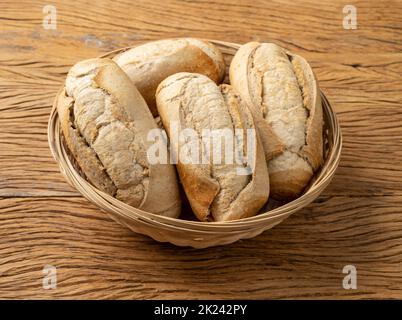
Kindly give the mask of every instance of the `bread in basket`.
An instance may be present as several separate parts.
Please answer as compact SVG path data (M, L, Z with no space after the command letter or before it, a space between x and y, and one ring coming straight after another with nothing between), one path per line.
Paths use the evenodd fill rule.
M88 182L65 144L64 138L61 132L59 117L55 106L53 106L49 120L48 133L49 144L53 155L59 166L61 172L69 183L85 197L118 222L126 226L135 232L147 235L160 242L168 242L181 246L190 246L196 248L202 248L232 243L240 239L251 238L271 228L310 203L324 190L331 180L339 163L342 143L340 128L335 114L324 94L320 92L321 97L324 123L323 146L323 152L324 162L300 196L294 200L278 206L269 201L257 215L243 219L223 222L207 222L179 219L161 215L157 215L131 206L98 189ZM220 49L228 67L240 45L227 42L208 40ZM112 58L118 54L128 49L124 48L106 54L102 57ZM228 77L223 81L228 83Z

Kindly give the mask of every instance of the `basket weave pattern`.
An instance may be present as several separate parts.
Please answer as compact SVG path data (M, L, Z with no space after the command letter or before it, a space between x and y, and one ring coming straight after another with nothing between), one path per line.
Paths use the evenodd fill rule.
M302 195L293 201L253 217L227 222L203 222L169 218L146 212L130 206L97 189L88 182L74 161L64 143L58 118L57 110L53 107L50 116L48 130L48 138L51 151L60 168L66 180L86 198L108 214L116 221L126 226L135 232L147 235L160 242L169 242L181 246L190 246L196 248L201 248L232 243L240 239L251 238L275 226L295 212L314 201L330 182L338 165L340 158L342 143L341 131L336 116L324 94L321 91L324 121L324 163ZM228 67L233 56L240 45L226 42L209 40L217 46L222 52ZM106 54L101 57L112 57L128 48L124 48Z

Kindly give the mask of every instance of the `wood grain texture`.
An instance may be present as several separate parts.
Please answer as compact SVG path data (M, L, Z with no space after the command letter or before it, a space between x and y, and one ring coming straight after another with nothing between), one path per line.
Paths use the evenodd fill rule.
M0 1L0 298L184 298L402 298L402 19L402 3L398 1L354 1L358 14L358 29L344 31L342 24L344 1L216 1L151 1L76 1L74 6L62 1L52 1L57 9L57 30L44 30L42 25L44 1ZM148 40L177 36L191 36L243 43L250 40L273 41L305 57L311 63L321 86L336 110L343 130L344 145L340 166L333 181L317 201L273 229L254 239L240 241L232 245L202 250L175 247L132 233L112 220L83 198L64 181L48 149L46 130L51 103L69 68L79 60L96 56L111 50ZM355 265L358 272L358 290L342 289L342 267L349 264ZM42 289L43 267L49 264L56 266L58 278L57 290Z

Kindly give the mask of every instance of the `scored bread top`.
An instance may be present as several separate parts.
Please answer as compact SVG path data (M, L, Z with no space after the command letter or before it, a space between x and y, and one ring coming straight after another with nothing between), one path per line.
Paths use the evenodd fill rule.
M250 84L254 87L261 86L262 95L257 97L261 99L261 111L262 115L271 126L273 130L288 150L297 153L305 142L305 124L307 117L307 112L303 104L301 91L299 87L297 79L290 62L285 52L279 47L274 44L261 44L255 51L253 57L254 62L250 71L255 76L250 76Z
M322 129L323 124L322 115L322 109L317 82L313 73L307 62L299 56L285 52L281 47L271 43L264 43L252 42L244 45L239 49L232 61L230 68L230 82L247 103L254 116L262 138L270 174L272 195L281 198L293 198L301 192L311 178L314 171L318 169L322 162L323 154Z
M135 47L117 55L113 59L129 76L145 99L153 115L157 115L155 96L156 89L160 82L169 76L179 72L193 72L203 74L207 76L215 82L219 83L223 80L225 73L225 65L223 57L219 49L209 42L194 38L179 38L177 39L168 39L151 42Z
M238 174L236 159L244 166L242 162L247 150L247 146L235 153L233 163L225 163L224 150L222 150L222 160L221 164L212 163L212 158L208 164L197 164L187 163L179 156L178 170L185 191L192 207L198 218L203 221L208 220L221 221L232 220L256 214L266 201L269 193L269 181L262 148L258 139L255 145L254 170L253 174L247 175ZM229 130L233 135L235 129L253 129L254 125L251 115L229 85L223 85L219 87L210 79L203 75L191 73L178 73L167 78L159 86L156 94L158 110L164 125L169 135L172 122L177 122L181 130L188 128L194 129L198 136L201 137L204 129L216 130L221 129ZM204 145L208 140L202 140L203 146L203 151L208 150L211 155L212 145Z
M155 165L151 166L148 162L146 152L149 145L146 138L150 129L157 127L143 99L125 73L111 59L90 59L79 63L72 67L67 76L65 91L60 94L56 102L64 135L68 146L87 178L97 187L129 205L154 213L172 216L177 216L180 209L180 203L177 184L174 169L171 165Z

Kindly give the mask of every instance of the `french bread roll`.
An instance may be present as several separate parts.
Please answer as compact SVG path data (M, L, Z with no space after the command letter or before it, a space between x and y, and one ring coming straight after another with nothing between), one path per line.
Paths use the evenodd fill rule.
M269 179L263 151L260 141L256 132L251 114L229 84L218 87L210 78L200 74L188 73L178 73L167 78L158 87L156 97L158 111L172 143L177 147L178 160L177 167L182 184L191 206L198 219L202 221L225 221L243 218L255 215L268 199L269 193ZM246 134L246 130L250 129L254 143L249 143L243 135L243 148L232 150L234 159L240 161L227 161L224 149L222 152L222 161L218 164L214 157L209 157L207 162L195 164L180 157L184 141L173 137L172 124L177 124L179 131L190 128L195 131L199 140L204 135L203 130L229 130L229 135L233 136L236 129L242 129L241 133ZM245 155L251 151L252 156L251 165L253 169L247 174L239 174L239 166L244 169L246 165L244 161ZM211 146L205 142L212 140L202 140L200 149L206 154L212 154Z
M147 103L153 115L157 117L157 112L155 98L156 89L160 82L169 76L179 72L192 72L206 75L218 84L223 80L225 73L225 64L221 52L212 43L194 38L179 38L177 39L169 39L150 42L145 44L128 50L115 56L114 60L128 75L142 95Z
M271 43L250 42L244 45L238 50L231 63L229 73L231 85L237 90L250 109L258 127L268 163L268 169L270 177L271 196L278 199L289 200L293 199L300 195L322 163L323 159L323 121L322 106L317 81L310 66L302 57L285 52L281 47Z
M169 164L150 165L147 156L147 149L149 145L146 138L150 129L158 128L143 98L128 77L115 62L110 59L90 59L78 63L70 69L65 84L65 89L59 92L55 102L60 119L61 127L66 144L83 172L91 183L99 189L134 207L153 213L173 217L178 217L181 205L174 166Z

